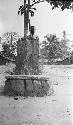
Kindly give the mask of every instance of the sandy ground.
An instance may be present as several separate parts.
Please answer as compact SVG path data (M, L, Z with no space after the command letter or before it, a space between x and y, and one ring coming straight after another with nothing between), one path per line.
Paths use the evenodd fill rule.
M57 66L52 65L48 66L44 66L43 71L43 75L47 75L49 78L51 83L54 90L54 91L53 95L49 96L41 97L30 97L26 98L22 97L19 97L18 100L14 100L14 98L12 97L7 97L2 94L3 89L2 85L3 87L5 79L4 77L6 73L5 73L8 69L11 70L12 70L13 66L12 68L10 64L10 66L0 66L0 125L73 125L73 121L72 116L73 110L72 106L73 108L73 65L69 66Z

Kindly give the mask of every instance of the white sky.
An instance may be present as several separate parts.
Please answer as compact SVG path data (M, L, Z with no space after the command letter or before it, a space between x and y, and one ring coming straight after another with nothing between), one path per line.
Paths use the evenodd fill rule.
M18 13L19 6L23 4L23 0L0 0L0 34L1 36L4 32L11 31L15 31L21 34L23 34L23 27L24 29L23 25L24 21L23 23L23 16L19 16Z
M60 8L53 10L52 10L50 5L46 2L45 3L39 4L38 3L37 10L35 13L35 15L33 19L32 20L33 25L37 26L36 27L36 32L40 37L42 40L42 37L48 33L53 33L55 34L56 32L57 36L61 37L62 31L65 30L66 30L69 38L73 40L73 12L70 11L72 10L67 10L67 9L63 11L62 12Z
M56 33L58 37L61 37L62 31L65 30L67 31L68 36L72 41L73 39L73 11L71 14L71 11L67 10L61 11L61 9L58 9L52 10L50 5L46 2L39 4L37 4L36 9L37 7L37 11L35 11L35 15L32 19L31 17L31 23L33 26L34 24L36 29L36 33L39 37L41 41L46 34L47 36L47 33L54 33L54 34ZM4 32L11 31L15 31L21 34L23 34L23 16L18 16L18 14L17 14L19 6L23 4L21 2L24 0L0 0L0 34L1 36Z

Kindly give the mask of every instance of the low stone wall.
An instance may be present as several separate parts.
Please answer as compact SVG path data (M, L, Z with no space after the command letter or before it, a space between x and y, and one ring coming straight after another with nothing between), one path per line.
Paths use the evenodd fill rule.
M5 93L6 95L13 96L17 95L26 96L38 96L43 97L41 96L47 95L47 94L50 89L49 78L41 76L35 75L36 76L32 75L34 76L28 75L23 76L21 75L8 75L10 76L6 76L5 87L4 85Z

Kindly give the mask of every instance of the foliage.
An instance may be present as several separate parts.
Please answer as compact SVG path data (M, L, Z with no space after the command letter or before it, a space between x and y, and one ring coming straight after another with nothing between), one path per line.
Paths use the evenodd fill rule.
M11 57L15 55L16 55L17 45L17 40L19 39L19 35L15 32L6 32L8 33L4 33L2 37L2 45L3 49L2 53L6 56Z
M5 43L4 42L2 46L3 48L2 53L5 57L14 58L15 58L14 52L16 48L15 47L13 44L11 48L10 45Z
M43 41L42 46L43 48L41 50L42 56L44 56L44 57L49 59L49 60L57 58L61 56L62 56L62 54L61 50L58 40L59 39L55 36L57 35L48 34L46 37L45 35L46 41Z
M69 57L70 57L70 60L73 60L73 50L72 50Z
M73 9L72 7L73 7L72 3L73 5L73 1L66 1L60 0L58 1L50 1L51 6L52 4L52 9L57 8L59 8L60 7L62 11L65 9ZM47 1L48 3L48 0Z
M68 57L69 57L70 53L68 50L69 46L68 48L69 39L67 39L67 34L65 30L61 33L63 34L63 38L61 39L60 44L62 52L62 58L64 59Z
M60 1L46 0L32 0L32 4L31 5L27 4L26 3L24 8L24 5L21 5L19 9L18 14L21 13L21 15L24 14L25 11L28 11L28 7L29 7L29 11L31 14L31 16L34 16L34 10L35 10L37 9L33 7L34 5L42 2L47 1L49 4L50 2L50 4L52 7L52 9L57 8L59 8L60 7L62 11L65 9L73 9L73 1L64 1L60 0ZM26 2L26 0L25 0L25 4Z
M47 51L48 47L48 43L45 39L45 41L43 41L41 45L42 45L42 48L40 50L40 57L43 58L48 58L48 54Z
M4 33L2 37L2 41L8 43L13 43L11 42L16 43L16 41L21 37L15 32L8 32Z
M68 38L67 40L67 35L66 31L61 32L63 33L63 37L60 41L59 38L56 37L56 35L50 34L46 35L45 39L46 38L45 42L44 40L42 44L41 52L40 53L42 54L40 54L42 58L47 59L50 61L52 61L53 60L54 62L54 59L66 60L68 58L69 61L70 59L73 55L72 56L73 52L72 54L71 51L69 49L68 43L70 42Z

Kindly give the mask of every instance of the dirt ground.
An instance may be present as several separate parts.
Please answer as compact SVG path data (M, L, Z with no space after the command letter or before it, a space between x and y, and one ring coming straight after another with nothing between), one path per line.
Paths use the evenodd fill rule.
M54 90L54 91L53 95L49 96L41 97L27 97L29 98L22 97L18 97L18 100L14 100L14 97L9 97L5 96L2 94L3 88L5 81L5 76L7 73L6 71L10 70L11 71L13 67L12 65L7 65L5 66L0 66L0 125L73 125L73 120L72 118L73 110L72 106L73 108L73 65L66 66L60 65L55 65L44 66L43 71L43 75L47 75L49 78L51 83Z

